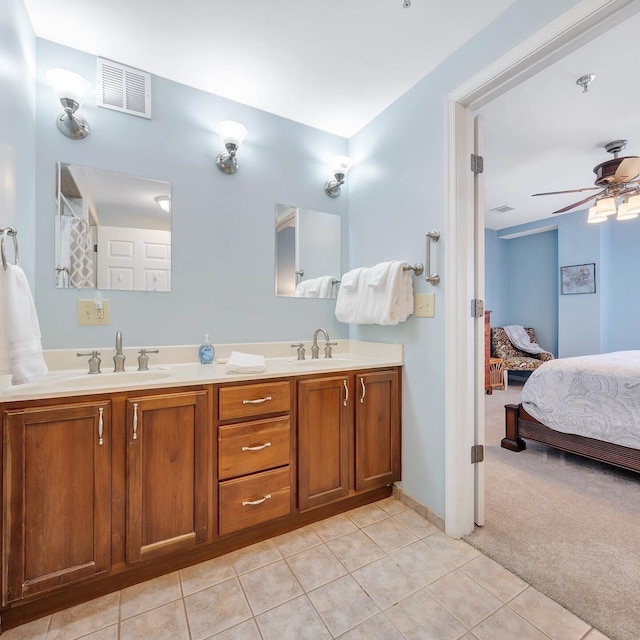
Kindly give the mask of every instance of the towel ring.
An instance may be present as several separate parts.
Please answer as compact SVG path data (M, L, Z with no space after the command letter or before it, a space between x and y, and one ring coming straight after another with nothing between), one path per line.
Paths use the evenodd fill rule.
M0 230L1 234L0 239L0 250L3 268L6 270L7 264L5 249L5 241L7 236L11 236L13 240L14 250L14 261L15 265L18 265L18 253L17 230L12 227L8 227Z

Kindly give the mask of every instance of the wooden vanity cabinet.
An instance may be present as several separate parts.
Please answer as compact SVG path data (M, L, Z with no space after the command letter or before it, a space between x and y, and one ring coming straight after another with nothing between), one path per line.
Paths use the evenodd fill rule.
M345 375L332 375L298 380L298 506L301 511L339 500L355 492L362 492L389 485L400 479L400 425L399 374L397 369L385 369Z
M4 510L2 552L3 574L3 605L37 594L42 594L109 572L111 567L111 454L112 447L111 402L105 401L83 401L4 411L3 418L3 497Z
M355 390L356 395L355 408L355 491L363 491L391 484L400 479L400 421L399 376L397 370L384 370L356 374Z
M219 535L225 536L290 515L293 507L293 443L291 429L291 403L292 387L288 380L270 382L232 385L220 387L218 391L218 455Z
M211 540L214 524L209 516L213 478L211 437L212 427L212 410L209 405L207 391L196 390L127 397L126 405L126 562L130 563L182 551Z
M353 454L352 437L353 431L352 408L353 385L352 376L335 374L326 376L299 380L297 384L298 419L298 506L301 511L332 502L349 495L351 460Z

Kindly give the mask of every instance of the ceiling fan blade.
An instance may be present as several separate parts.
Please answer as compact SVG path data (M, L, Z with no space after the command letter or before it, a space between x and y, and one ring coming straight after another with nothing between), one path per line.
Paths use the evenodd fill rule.
M589 188L584 188L569 190L549 192L545 192L532 194L532 196L538 196L553 195L571 193L576 193L594 190L599 190L601 187L587 187Z
M604 193L604 189L599 193L591 195L584 199L564 207L558 210L553 212L553 214L566 212L597 197L602 193Z
M629 182L640 175L640 158L636 157L626 157L628 158L623 158L615 172L614 179L617 184Z

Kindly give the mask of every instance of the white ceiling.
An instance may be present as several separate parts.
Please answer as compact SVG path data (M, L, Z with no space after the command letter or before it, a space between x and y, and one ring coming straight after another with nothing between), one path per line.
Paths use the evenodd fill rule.
M24 0L37 36L159 75L338 135L350 137L509 6L515 0L413 0L411 8L404 8L401 0L140 0Z
M595 178L592 167L613 157L602 148L606 143L619 139L628 139L628 145L621 155L640 155L640 83L635 76L633 61L637 58L637 39L640 32L640 13L636 14L480 109L485 118L485 227L499 229L552 216L553 211L589 196L589 192L550 196L530 197L533 193L593 187ZM588 93L584 93L575 81L584 74L596 74ZM489 210L503 205L514 207L514 212L498 213ZM590 201L572 211L591 207Z

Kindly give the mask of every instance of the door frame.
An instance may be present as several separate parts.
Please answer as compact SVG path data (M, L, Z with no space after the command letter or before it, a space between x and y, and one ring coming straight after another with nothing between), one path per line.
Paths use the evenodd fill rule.
M483 348L482 341L474 339L474 320L470 315L470 301L477 296L473 280L484 280L484 264L474 265L474 190L473 175L469 167L469 155L473 146L473 111L487 103L640 10L640 3L636 0L582 0L570 9L450 93L445 100L445 222L444 245L446 284L444 292L445 304L445 454L445 533L456 538L472 533L474 527L475 493L474 472L469 450L474 443L474 409L476 394L482 393L483 382L475 371L474 362Z

